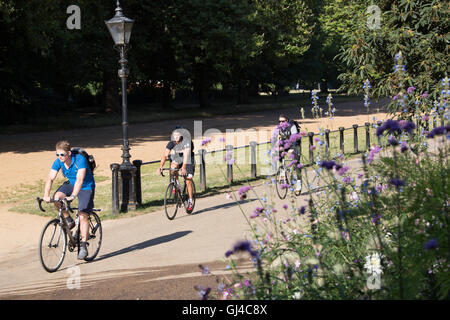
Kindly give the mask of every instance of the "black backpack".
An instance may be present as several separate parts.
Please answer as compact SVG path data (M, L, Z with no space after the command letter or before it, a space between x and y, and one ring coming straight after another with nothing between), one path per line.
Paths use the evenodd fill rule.
M300 126L296 120L291 120L293 119L289 120L289 123L292 125L290 126L295 125L296 128L298 133L300 133Z
M71 150L72 154L80 154L85 158L88 163L90 170L91 168L91 173L94 174L94 169L96 168L96 164L95 160L93 156L88 154L83 148L72 148Z

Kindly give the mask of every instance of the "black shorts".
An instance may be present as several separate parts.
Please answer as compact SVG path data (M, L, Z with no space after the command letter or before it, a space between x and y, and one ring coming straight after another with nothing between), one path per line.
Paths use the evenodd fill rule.
M79 211L87 213L91 213L94 207L94 201L95 189L91 189L93 190L80 190L79 194L78 195L78 211ZM65 194L66 196L70 196L72 194L74 186L68 181L67 181L57 189L55 193L57 192L61 192Z
M195 173L195 164L187 164L186 166L187 178L193 178L193 177ZM178 163L178 168L181 168L183 164L183 163L179 164Z

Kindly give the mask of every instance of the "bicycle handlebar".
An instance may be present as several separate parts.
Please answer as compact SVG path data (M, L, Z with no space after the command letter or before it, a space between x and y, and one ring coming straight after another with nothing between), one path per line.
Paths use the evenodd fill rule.
M161 171L161 176L165 177L165 174L164 176L163 171L170 171L168 170L175 172L180 171L180 169L168 168L162 168Z
M62 199L52 199L51 198L50 203L54 203L58 202L62 205L63 205L72 213L74 212L72 208L70 206L70 202L71 204L72 200ZM42 207L42 203L44 200L38 197L37 196L36 200L40 210L43 212L45 212L45 211Z

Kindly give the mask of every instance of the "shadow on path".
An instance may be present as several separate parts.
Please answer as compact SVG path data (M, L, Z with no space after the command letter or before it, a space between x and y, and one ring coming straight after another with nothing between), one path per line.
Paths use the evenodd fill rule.
M222 204L207 208L199 210L200 211L195 211L190 215L196 215L211 211L214 211L220 209L227 209L231 207L237 206L239 203L240 205L259 200L256 198L252 199L251 199L235 202L237 201L231 200L230 199L230 203ZM188 215L180 217L180 218L189 217L187 216Z
M172 241L187 235L194 232L190 230L188 231L181 231L177 232L167 235L162 236L149 240L139 243L133 245L113 252L103 255L94 261L99 261L123 254L125 254L137 250L141 250L153 246Z

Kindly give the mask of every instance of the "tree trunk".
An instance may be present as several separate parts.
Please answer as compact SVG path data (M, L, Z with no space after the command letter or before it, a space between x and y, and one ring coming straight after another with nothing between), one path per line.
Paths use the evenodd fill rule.
M327 80L326 79L322 79L320 83L320 89L321 93L328 93L328 92Z
M104 71L103 74L103 104L104 108L107 113L112 112L117 113L121 113L121 107L118 86L118 79L116 73L112 72L108 72Z
M241 82L238 85L238 95L237 104L247 104L251 103L249 101L248 89L245 83Z
M206 68L206 66L202 65L198 65L197 68L195 86L195 91L198 95L199 102L200 108L207 108L210 106L208 84Z
M173 99L173 92L170 81L165 81L167 80L163 81L162 96L161 103L163 108L171 108L173 107L172 103Z

